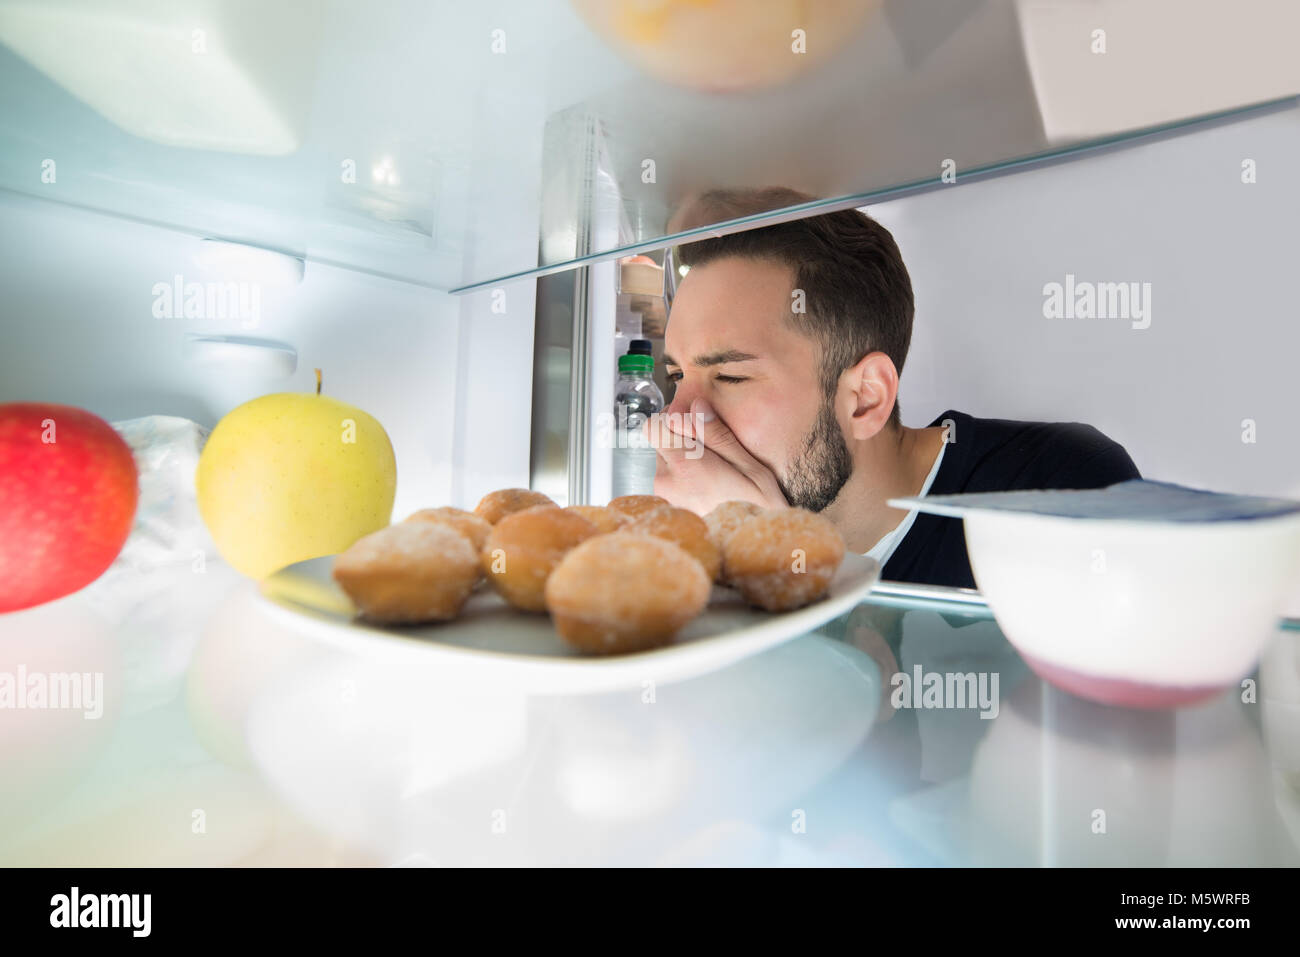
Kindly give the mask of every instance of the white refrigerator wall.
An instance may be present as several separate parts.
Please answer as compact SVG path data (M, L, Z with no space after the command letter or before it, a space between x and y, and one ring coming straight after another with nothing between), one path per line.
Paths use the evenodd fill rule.
M536 306L536 281L521 280L469 293L453 300L458 309L460 327L457 387L455 397L456 435L453 453L454 470L450 504L471 509L487 492L506 487L529 487L533 353ZM527 223L519 228L537 233L536 209L527 211Z
M323 369L324 391L374 415L389 432L399 464L395 518L421 507L443 504L471 505L489 488L527 483L533 283L504 286L508 309L493 312L493 291L460 297L348 270L308 263L300 285L247 265L201 267L204 244L192 236L0 192L0 286L4 295L0 335L0 401L49 401L81 406L111 421L153 414L183 416L210 428L230 409L263 393L313 390L315 366ZM179 274L185 283L244 281L257 284L260 299L240 317L158 318L156 284L173 284ZM256 337L282 341L298 349L297 371L279 378L239 365L198 364L187 356L187 338L191 333Z
M1300 306L1297 302L1300 206L1300 110L1292 109L1086 159L980 182L952 186L868 208L894 234L912 278L917 306L912 346L899 383L904 423L923 427L947 408L995 418L1089 422L1125 446L1145 477L1220 490L1300 497L1300 466L1295 419L1300 410ZM1045 285L1065 282L1068 273L1078 282L1150 284L1150 326L1136 329L1146 320L1044 318ZM1253 161L1255 183L1242 182L1245 162Z

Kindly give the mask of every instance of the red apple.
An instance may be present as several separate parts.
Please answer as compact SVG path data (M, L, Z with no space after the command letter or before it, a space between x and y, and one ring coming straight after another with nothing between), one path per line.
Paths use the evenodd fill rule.
M98 578L118 556L131 530L138 497L138 476L131 449L106 421L77 407L43 403L0 404L0 613L34 606L73 593Z

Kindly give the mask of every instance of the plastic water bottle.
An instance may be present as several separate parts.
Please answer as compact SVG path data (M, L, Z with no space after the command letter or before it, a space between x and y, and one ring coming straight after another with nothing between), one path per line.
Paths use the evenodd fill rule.
M652 378L654 363L649 339L632 340L627 354L618 358L618 378L615 389L615 444L613 455L612 495L652 494L658 456L644 433L644 424L652 414L662 411L665 404L663 394Z

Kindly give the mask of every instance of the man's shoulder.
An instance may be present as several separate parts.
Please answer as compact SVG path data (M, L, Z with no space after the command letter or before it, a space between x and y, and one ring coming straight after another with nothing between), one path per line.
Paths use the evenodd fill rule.
M1079 422L1041 422L977 417L954 410L946 410L931 424L950 426L948 454L953 452L954 472L945 478L945 492L1006 490L1028 488L1095 488L1141 476L1124 447L1092 425Z

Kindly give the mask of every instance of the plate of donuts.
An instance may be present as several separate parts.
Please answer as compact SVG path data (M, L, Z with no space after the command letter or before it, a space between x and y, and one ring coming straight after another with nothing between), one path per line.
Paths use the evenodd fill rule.
M652 495L618 497L605 506L559 506L540 493L522 488L490 492L473 511L447 507L425 509L357 541L342 553L292 564L261 582L261 598L267 612L295 630L346 651L422 669L439 679L488 682L530 693L594 693L684 680L708 673L802 635L851 610L868 596L881 571L875 560L847 551L837 529L821 515L798 508L763 509L745 502L726 502L703 517Z

